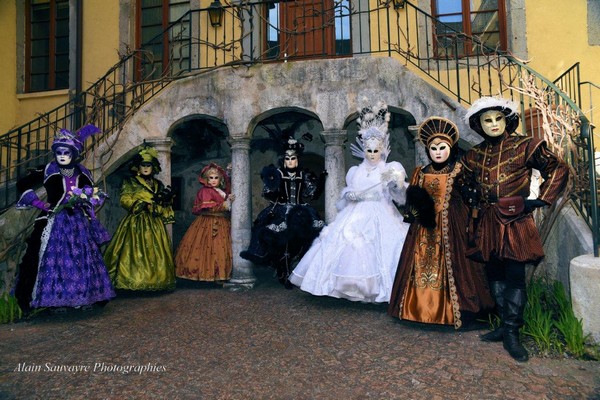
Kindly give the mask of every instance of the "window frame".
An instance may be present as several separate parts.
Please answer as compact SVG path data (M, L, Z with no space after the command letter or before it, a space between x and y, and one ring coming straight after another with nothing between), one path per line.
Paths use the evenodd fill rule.
M497 0L498 7L496 10L498 14L498 32L499 38L498 49L501 51L508 51L508 18L506 6L506 0ZM471 22L471 16L480 13L488 12L491 10L479 11L471 11L471 0L460 0L461 4L462 26L463 30L460 32L469 37L473 37ZM482 54L473 51L473 47L470 40L465 40L463 44L462 54L456 54L456 58L461 58L477 56ZM432 30L433 34L434 52L436 58L445 58L444 54L440 54L438 37L450 35L437 34L435 22L434 21ZM438 5L436 0L430 0L431 14L438 21L440 16L444 16L449 14L439 14L436 7Z
M41 89L32 89L32 60L33 56L32 35L32 11L33 9L32 0L25 1L25 66L24 89L24 93L35 93L49 91L68 89L69 85L68 79L65 86L57 87L56 70L56 60L57 52L56 45L57 27L58 25L56 12L57 10L57 2L64 2L69 6L68 0L48 0L49 8L48 49L48 83ZM69 29L70 15L67 19L67 30ZM67 68L67 77L70 73L70 64ZM69 42L67 48L71 45Z
M156 8L160 7L161 11L161 31L165 31L171 23L170 19L171 7L187 3L188 5L188 9L190 9L190 0L174 0L172 5L171 0L160 0L160 6L155 6ZM135 5L135 43L136 49L141 49L143 44L142 39L142 4L143 0L136 0ZM169 50L171 42L169 38L168 33L164 33L161 40L162 44L161 67L161 76L169 66ZM135 77L135 81L139 82L149 77L144 76L143 55L136 60Z

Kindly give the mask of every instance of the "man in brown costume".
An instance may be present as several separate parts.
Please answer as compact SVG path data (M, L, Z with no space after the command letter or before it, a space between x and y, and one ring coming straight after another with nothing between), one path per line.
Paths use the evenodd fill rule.
M473 182L479 195L473 206L480 209L473 240L474 248L470 250L470 257L485 262L491 290L503 323L497 330L481 336L482 341L502 341L505 349L515 360L523 362L528 360L528 353L519 341L519 330L523 323L523 313L527 300L525 276L526 263L538 264L544 256L541 240L531 212L536 208L549 205L556 201L568 180L569 168L548 149L545 141L531 137L513 135L519 123L517 105L510 100L492 97L482 97L470 107L465 117L471 128L485 139L466 154L462 162L467 181ZM544 179L537 199L527 200L530 194L530 181L532 169L538 169Z

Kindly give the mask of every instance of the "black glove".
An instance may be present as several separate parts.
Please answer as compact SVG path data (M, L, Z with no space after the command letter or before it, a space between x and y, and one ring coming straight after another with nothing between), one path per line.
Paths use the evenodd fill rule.
M416 221L418 216L418 211L415 207L407 206L409 207L405 207L403 214L402 212L403 217L403 221L410 224Z
M172 191L170 186L166 186L155 195L153 200L158 204L163 206L167 206L171 204L173 199L175 195Z
M530 213L534 211L534 209L541 207L547 206L548 204L542 200L538 199L526 200L528 199L525 200L524 211L526 213Z

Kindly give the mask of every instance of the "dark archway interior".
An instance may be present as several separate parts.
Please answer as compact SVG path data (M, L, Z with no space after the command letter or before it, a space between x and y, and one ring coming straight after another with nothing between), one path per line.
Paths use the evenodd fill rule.
M260 121L252 133L251 148L251 153L252 205L252 213L254 218L269 203L261 197L262 183L260 176L260 172L264 166L271 164L279 166L280 155L283 154L285 143L290 136L305 145L304 153L300 158L300 167L309 170L318 175L324 170L324 145L320 137L323 127L320 121L312 115L296 111L283 111L272 115ZM309 202L324 218L324 196L322 195L317 199Z
M171 134L174 144L172 148L172 166L173 170L202 160L219 159L230 154L228 146L223 146L229 133L226 125L220 121L210 118L193 118L180 123L172 130Z

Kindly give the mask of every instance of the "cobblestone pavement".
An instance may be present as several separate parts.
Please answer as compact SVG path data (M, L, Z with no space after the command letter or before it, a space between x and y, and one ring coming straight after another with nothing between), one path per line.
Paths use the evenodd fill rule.
M482 343L478 338L481 331L455 331L451 328L404 323L387 316L385 306L354 303L343 300L314 297L298 290L284 290L267 271L258 270L258 285L252 291L232 292L213 284L180 281L176 292L160 294L122 294L104 308L90 311L72 310L63 314L43 314L25 322L0 326L0 399L80 399L465 399L600 399L600 362L563 360L534 357L527 363L516 363L504 352L501 344Z

